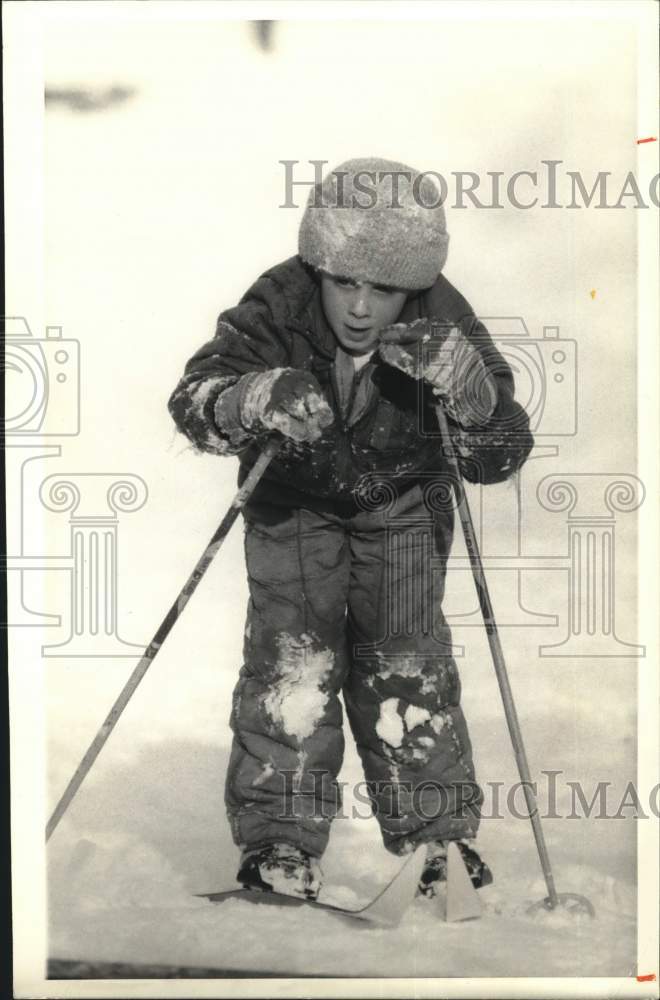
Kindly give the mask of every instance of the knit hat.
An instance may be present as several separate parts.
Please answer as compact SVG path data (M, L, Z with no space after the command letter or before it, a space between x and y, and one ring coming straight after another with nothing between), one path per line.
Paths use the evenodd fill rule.
M402 163L376 158L360 158L346 161L334 169L311 191L299 229L299 255L308 264L338 276L411 290L427 288L434 284L446 261L449 238L440 193L429 172L422 173Z

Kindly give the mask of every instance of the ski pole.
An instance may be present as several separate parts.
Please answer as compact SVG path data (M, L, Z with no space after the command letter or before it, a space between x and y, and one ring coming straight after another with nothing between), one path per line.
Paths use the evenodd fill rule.
M139 684L143 678L225 539L243 507L251 495L280 446L282 439L274 437L268 440L250 472L234 497L228 510L182 589L166 615L86 752L68 784L46 826L46 842L48 841L91 768Z
M570 893L557 894L532 782L521 730L514 701L493 608L481 558L478 542L469 507L458 462L451 439L446 416L442 405L437 405L435 409L441 435L444 453L453 473L452 482L479 603L484 622L504 709L507 724L522 784L539 857L549 896L541 904L550 909L556 908L560 902L573 902L593 916L593 906L585 897Z

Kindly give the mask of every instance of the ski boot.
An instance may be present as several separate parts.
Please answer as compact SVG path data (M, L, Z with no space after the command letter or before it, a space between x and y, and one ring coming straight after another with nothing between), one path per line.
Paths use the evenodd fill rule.
M426 863L419 880L418 894L430 898L434 897L441 883L446 882L447 878L447 841L436 841L428 844L427 849ZM456 842L475 890L493 883L492 873L471 844L473 841L463 839Z
M247 848L243 851L237 879L246 889L267 892L274 892L309 900L315 900L320 892L322 872L318 860L300 848L284 843L277 843L255 848Z

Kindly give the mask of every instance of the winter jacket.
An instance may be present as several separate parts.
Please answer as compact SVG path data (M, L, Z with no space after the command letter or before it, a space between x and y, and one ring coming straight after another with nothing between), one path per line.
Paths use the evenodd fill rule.
M385 363L376 353L354 380L352 406L346 407L334 362L339 346L322 310L319 284L313 272L295 256L263 273L236 306L220 313L214 337L193 355L169 401L169 410L177 425L198 450L222 455L239 454L241 482L254 462L263 443L244 432L238 416L219 427L216 421L216 403L221 394L237 384L243 375L280 367L302 369L313 373L335 415L335 421L314 444L285 441L276 459L272 461L253 498L294 506L351 503L356 486L365 475L379 473L404 476L407 483L446 470L434 408L437 401L428 387ZM478 348L497 384L498 402L486 426L466 429L452 423L452 432L463 475L471 482L495 483L507 479L524 463L533 445L526 413L514 399L513 373L466 301L442 274L432 287L408 298L397 322L429 318L460 327Z

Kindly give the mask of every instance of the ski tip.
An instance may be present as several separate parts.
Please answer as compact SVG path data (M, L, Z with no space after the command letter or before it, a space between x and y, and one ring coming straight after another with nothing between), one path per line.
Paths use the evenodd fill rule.
M396 927L401 921L406 911L417 895L419 883L426 857L426 845L421 845L414 853L409 856L392 880L368 906L361 910L356 912L355 916L383 927Z
M447 922L455 922L473 919L478 919L481 915L481 903L477 892L471 880L460 851L455 842L449 842L447 856L447 876L445 906L445 918Z

